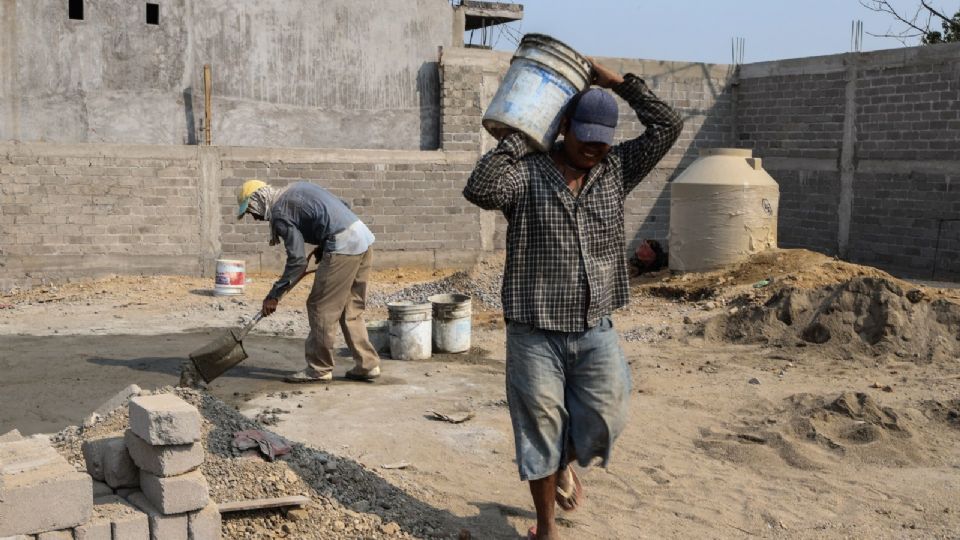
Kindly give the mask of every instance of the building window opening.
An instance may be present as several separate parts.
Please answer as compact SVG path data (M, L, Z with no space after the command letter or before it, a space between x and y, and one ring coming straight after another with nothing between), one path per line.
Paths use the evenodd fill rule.
M68 18L74 20L84 20L83 0L69 0L68 5Z
M147 24L154 25L159 25L159 4L153 3L146 3L146 20Z

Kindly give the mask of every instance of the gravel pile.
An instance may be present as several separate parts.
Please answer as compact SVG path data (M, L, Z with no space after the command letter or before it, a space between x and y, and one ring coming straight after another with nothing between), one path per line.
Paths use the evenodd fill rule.
M502 309L500 293L503 277L503 264L501 260L486 260L480 262L468 271L460 271L441 279L429 282L415 284L392 293L373 293L368 296L368 305L382 307L391 302L402 301L409 301L426 303L429 296L440 294L464 294L470 296L473 305L480 309L495 310Z
M635 327L623 332L623 339L628 342L655 343L673 338L672 330L669 326L658 328L651 326L646 326L642 327Z
M458 538L461 530L451 516L414 497L416 491L409 488L399 489L374 472L351 460L299 444L293 444L291 453L273 462L243 455L232 446L233 432L251 429L265 429L262 425L241 415L227 404L208 394L190 389L166 387L156 392L175 393L198 408L204 417L203 440L207 454L201 469L209 483L211 498L218 503L261 498L303 495L311 498L311 503L303 509L265 510L224 514L222 537L251 539L266 538L325 539L338 540L355 539ZM122 407L88 427L70 426L50 439L60 453L80 470L85 470L81 449L83 441L123 431L129 424L126 407Z

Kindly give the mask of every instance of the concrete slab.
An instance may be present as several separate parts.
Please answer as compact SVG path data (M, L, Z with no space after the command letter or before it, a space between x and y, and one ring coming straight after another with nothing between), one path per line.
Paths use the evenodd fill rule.
M171 445L192 443L201 440L201 416L197 409L174 394L160 394L149 396L138 396L130 400L130 429L142 439L153 445Z
M80 525L89 519L92 509L92 478L87 474L77 471L47 443L38 439L23 440L0 444L0 536L19 534L33 534L70 528Z
M189 540L219 540L221 537L221 515L216 504L212 502L199 511L189 513Z
M173 445L157 446L151 445L138 436L131 430L126 430L125 435L125 440L128 451L133 461L139 468L157 476L165 477L179 475L195 469L204 462L204 450L201 443L193 443L181 445Z
M188 513L165 515L154 505L149 501L143 493L138 491L130 494L126 500L147 514L150 526L150 540L188 540Z
M141 490L150 502L166 515L198 510L206 506L209 500L209 490L207 481L200 471L196 471L173 477L159 477L145 471L141 471L140 476Z

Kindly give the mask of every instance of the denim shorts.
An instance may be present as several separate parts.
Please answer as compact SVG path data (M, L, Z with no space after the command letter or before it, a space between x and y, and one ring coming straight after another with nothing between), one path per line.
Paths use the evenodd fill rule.
M511 321L507 322L506 369L506 390L515 439L516 457L521 480L537 480L553 474L574 455L581 466L587 466L595 458L601 458L601 466L607 466L613 444L626 423L631 386L631 375L611 320L605 317L598 325L583 332L563 332L542 330L528 324Z

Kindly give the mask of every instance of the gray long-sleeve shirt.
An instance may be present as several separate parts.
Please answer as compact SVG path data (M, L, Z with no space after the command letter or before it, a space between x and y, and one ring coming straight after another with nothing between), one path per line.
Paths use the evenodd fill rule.
M356 215L338 198L328 191L314 184L299 182L290 186L276 201L271 208L270 227L283 242L287 253L286 264L283 274L270 291L267 298L279 298L297 276L305 270L308 264L305 243L316 245L331 253L358 254L367 250L374 240L373 236Z

